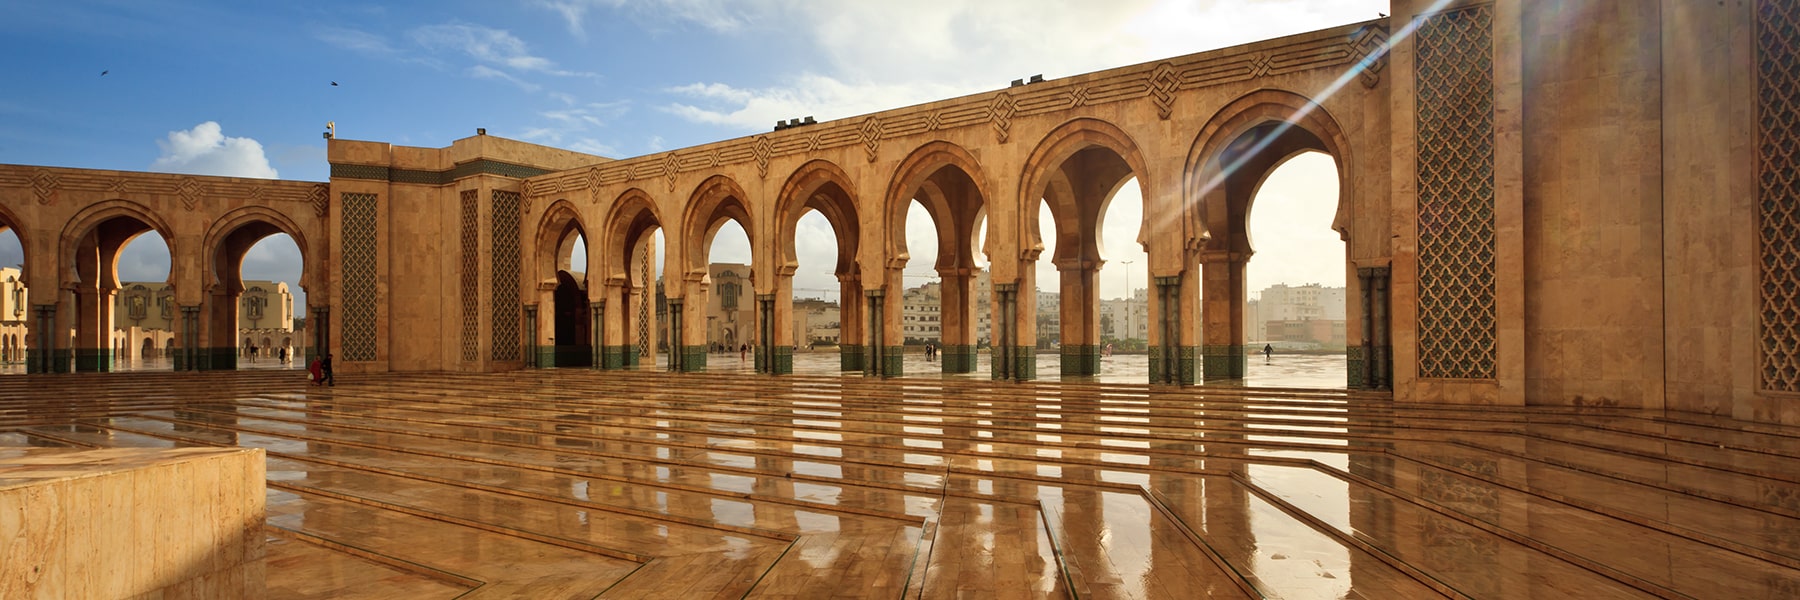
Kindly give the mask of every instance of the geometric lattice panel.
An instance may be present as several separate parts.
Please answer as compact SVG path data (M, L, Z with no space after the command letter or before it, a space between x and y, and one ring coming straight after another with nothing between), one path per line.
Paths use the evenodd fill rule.
M1758 220L1760 249L1759 287L1760 293L1759 354L1760 389L1773 392L1800 392L1800 155L1800 94L1800 9L1791 1L1762 0L1757 7L1759 170Z
M1415 36L1419 260L1418 335L1419 376L1429 378L1486 379L1495 377L1495 297L1494 144L1492 5L1484 5L1425 17Z
M377 331L376 325L377 303L377 194L343 193L342 197L343 213L343 307L342 341L343 361L371 361L376 359Z
M460 267L460 289L461 329L460 333L461 357L463 361L475 361L479 359L479 257L478 190L465 190L460 193Z
M520 256L521 198L518 192L492 191L493 205L492 212L490 294L492 358L497 361L512 361L521 359L520 330Z

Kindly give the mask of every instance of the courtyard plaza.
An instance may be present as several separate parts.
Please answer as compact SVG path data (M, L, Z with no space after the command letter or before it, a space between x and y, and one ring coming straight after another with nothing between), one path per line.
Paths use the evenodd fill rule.
M1341 363L1341 358L1286 356L1253 360L1247 384L1180 388L1104 381L995 382L969 377L866 378L823 370L823 358L797 358L802 374L774 377L732 371L737 356L714 355L707 374L562 369L483 374L340 374L336 387L312 387L298 369L0 377L0 459L86 448L257 447L267 451L266 585L269 598L1095 597L1100 598L1794 598L1800 588L1800 429L1690 414L1571 408L1469 407L1396 404L1380 393L1267 385ZM1115 356L1119 371L1143 357Z

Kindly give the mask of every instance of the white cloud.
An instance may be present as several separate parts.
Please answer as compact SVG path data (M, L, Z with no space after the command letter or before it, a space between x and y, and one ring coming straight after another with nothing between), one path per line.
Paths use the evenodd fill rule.
M195 126L192 130L170 132L166 140L158 140L162 153L148 168L153 171L193 174L277 179L279 174L269 163L262 145L254 139L224 136L218 122L208 121Z
M720 83L696 83L669 89L670 93L691 98L691 103L671 103L659 108L693 122L724 126L741 131L767 130L778 120L812 115L821 120L837 119L960 95L973 90L935 83L849 83L830 76L807 73L798 76L788 85L761 89L743 89Z
M523 71L562 76L589 76L593 74L558 69L553 61L530 53L524 41L504 30L472 25L456 24L443 24L414 28L409 34L413 41L428 49L436 51L446 50L461 51L484 65L518 71Z
M510 82L527 92L535 92L543 89L539 85L527 82L503 71L483 65L474 65L467 70L470 76L480 79L496 79Z
M585 38L585 22L590 9L597 9L619 11L648 27L659 28L665 23L691 23L716 32L739 31L781 2L751 2L722 0L534 0L534 5L551 10L561 16L572 34L579 38Z

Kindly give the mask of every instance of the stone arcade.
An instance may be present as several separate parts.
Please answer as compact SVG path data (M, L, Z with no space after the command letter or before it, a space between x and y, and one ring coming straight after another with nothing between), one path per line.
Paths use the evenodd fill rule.
M1351 388L1393 388L1396 401L1613 406L1729 414L1747 420L1800 422L1800 316L1796 316L1796 194L1787 153L1797 93L1787 3L1641 6L1570 21L1580 9L1458 2L1429 17L1375 21L637 157L618 161L480 135L437 149L332 139L329 184L15 166L0 167L0 225L17 230L26 248L31 330L73 333L31 336L32 371L106 370L111 359L104 338L117 285L110 259L131 235L154 229L171 243L181 369L230 369L238 259L260 237L284 231L302 248L315 347L336 348L342 371L509 370L552 363L555 347L603 370L641 364L653 338L673 340L666 364L685 372L705 369L705 320L690 315L709 293L705 250L721 222L735 219L751 237L759 365L777 375L790 369L794 222L806 209L820 210L837 230L842 304L843 369L898 377L900 258L907 256L903 211L917 198L946 240L934 266L943 279L943 369L972 370L976 253L991 263L995 379L1047 377L1034 371L1035 287L1059 290L1064 374L1092 374L1098 351L1096 217L1119 182L1136 176L1147 204L1141 240L1149 253L1151 382L1188 384L1243 375L1247 203L1263 177L1287 157L1310 149L1335 157L1342 185L1334 226L1347 244ZM591 241L581 303L582 339L554 339L559 262L577 232ZM649 327L647 265L662 260L672 332ZM1043 256L1035 227L1042 198L1055 216L1058 256ZM1060 281L1034 281L1035 262L1054 261ZM645 242L658 229L670 242L660 251Z

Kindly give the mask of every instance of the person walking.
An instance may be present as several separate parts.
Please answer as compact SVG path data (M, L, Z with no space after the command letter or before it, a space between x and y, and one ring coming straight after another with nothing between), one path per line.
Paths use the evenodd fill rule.
M1272 356L1273 349L1271 344L1265 344L1263 351L1265 355L1265 364L1269 364Z
M321 364L322 380L323 385L335 386L335 382L332 363L332 354L328 353L324 356Z
M313 385L320 385L323 380L323 357L315 357L308 366L308 370L310 375L310 380Z

